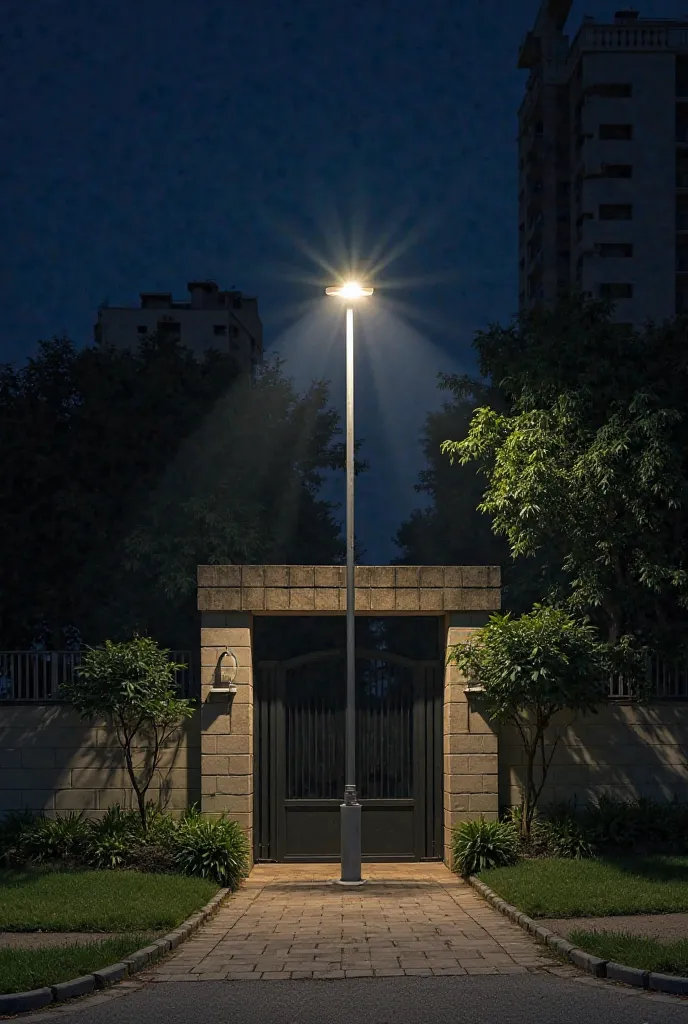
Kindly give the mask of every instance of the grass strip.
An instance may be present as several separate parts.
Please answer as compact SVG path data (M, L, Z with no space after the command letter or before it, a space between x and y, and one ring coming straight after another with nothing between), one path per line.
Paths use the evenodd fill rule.
M665 941L647 937L632 935L625 932L575 930L570 937L570 941L587 952L604 959L630 967L661 973L688 976L688 939Z
M585 860L547 859L521 861L513 866L482 871L479 877L502 898L530 916L561 918L581 916L606 916L647 913L662 913L688 911L688 856L649 855Z
M155 935L143 933L104 939L84 944L46 948L28 949L0 948L0 994L15 993L57 984L79 977L117 962L153 941Z
M33 867L28 869L0 871L0 931L67 931L124 932L163 931L173 929L208 902L219 889L217 883L201 878L171 874L157 874L120 870L99 870L67 871Z

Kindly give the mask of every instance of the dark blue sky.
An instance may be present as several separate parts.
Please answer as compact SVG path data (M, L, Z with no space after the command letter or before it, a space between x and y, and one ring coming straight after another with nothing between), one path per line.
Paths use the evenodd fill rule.
M436 372L469 367L472 332L494 319L507 320L516 307L516 114L526 74L515 69L518 47L537 10L537 0L290 0L4 0L0 30L1 273L0 358L24 360L39 339L65 330L78 344L89 342L98 303L133 304L141 290L171 290L182 299L189 279L208 278L258 294L268 350L279 350L300 383L322 373L332 379L338 406L342 388L340 348L326 356L304 343L294 305L321 294L305 277L323 273L306 253L311 248L334 263L347 252L336 231L359 240L362 255L383 239L383 256L398 244L406 250L380 274L382 284L408 282L387 294L402 303L396 318L369 319L361 339L371 351L359 364L358 434L365 437L372 471L360 482L358 527L368 562L387 561L395 552L389 537L417 500L412 488L421 462L416 439L426 409L437 404ZM571 23L574 31L583 13L609 17L615 4L575 3ZM678 16L681 0L643 3L642 14Z

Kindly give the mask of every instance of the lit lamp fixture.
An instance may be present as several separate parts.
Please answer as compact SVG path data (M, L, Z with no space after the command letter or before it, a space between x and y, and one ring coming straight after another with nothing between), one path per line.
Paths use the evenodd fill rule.
M341 806L341 884L362 885L361 872L361 806L358 801L355 780L355 591L354 545L354 356L353 301L373 295L374 288L352 281L340 285L326 288L326 295L344 300L347 304L346 315L346 550L347 554L346 571L346 729L345 734L346 766L344 802Z
M362 286L360 283L351 281L339 286L331 286L326 289L326 295L346 299L355 300L364 297L368 297L372 295L374 291L374 287Z

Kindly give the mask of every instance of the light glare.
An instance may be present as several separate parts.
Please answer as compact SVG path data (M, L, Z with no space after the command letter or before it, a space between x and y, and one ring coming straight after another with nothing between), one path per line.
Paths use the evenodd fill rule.
M325 289L328 296L334 296L352 300L372 295L375 290L371 287L362 286L359 282L350 281L340 286L332 286Z

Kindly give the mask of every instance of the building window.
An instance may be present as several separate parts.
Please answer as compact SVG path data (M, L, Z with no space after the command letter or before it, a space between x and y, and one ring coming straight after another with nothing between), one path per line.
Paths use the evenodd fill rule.
M145 325L138 325L137 329L137 333L140 335L144 335L148 333L148 327Z
M678 231L688 231L688 201L687 203L683 197L678 200L676 215L677 221L676 226Z
M599 124L599 139L603 141L608 140L622 140L629 141L633 139L633 124Z
M157 331L161 340L167 340L175 337L180 339L181 331L181 323L169 320L158 321Z
M614 164L602 164L601 171L601 176L607 178L625 178L630 179L633 175L633 166L625 164L620 165Z
M629 243L601 243L598 248L599 256L610 258L629 258L633 257L633 245Z
M628 299L633 298L634 288L632 284L628 283L600 283L598 287L599 289L599 297L603 299Z
M586 91L588 95L595 96L613 98L630 98L632 95L632 85L629 83L597 83L589 87Z
M234 298L232 304L234 309L241 309L242 307L242 302L241 298Z
M631 204L599 204L599 220L631 220L633 217L633 208Z
M688 97L688 58L684 55L676 56L676 95L682 97Z
M227 331L227 325L221 324L215 324L213 327L214 335L218 336L221 335L226 335Z

